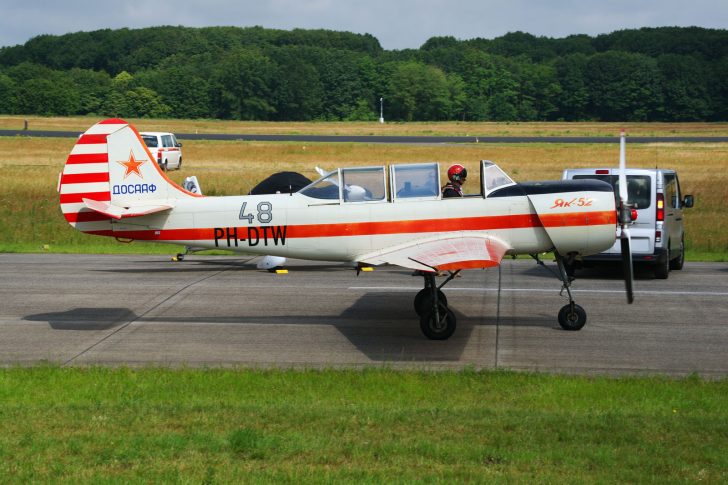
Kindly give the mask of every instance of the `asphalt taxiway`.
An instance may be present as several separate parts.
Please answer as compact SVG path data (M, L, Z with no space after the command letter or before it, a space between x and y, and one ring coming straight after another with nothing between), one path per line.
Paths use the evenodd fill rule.
M559 296L560 284L548 270L528 260L505 260L500 268L467 271L443 288L459 324L454 336L446 341L428 341L421 333L412 304L423 280L398 267L382 267L357 276L352 268L339 264L291 260L286 276L259 270L246 257L190 256L184 262L172 262L165 256L108 255L0 254L0 366L31 365L47 362L62 365L321 367L359 367L375 365L431 369L474 367L588 374L646 374L728 376L728 263L686 263L684 270L672 272L666 281L637 273L635 304L627 306L619 273L611 270L584 272L573 288L576 301L587 310L588 322L580 332L560 330L555 316L566 299Z

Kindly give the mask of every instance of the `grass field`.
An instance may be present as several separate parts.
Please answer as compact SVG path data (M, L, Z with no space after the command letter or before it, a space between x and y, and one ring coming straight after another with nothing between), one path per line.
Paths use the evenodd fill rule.
M385 370L352 371L103 369L38 368L0 370L0 416L4 430L0 436L0 482L5 483L271 483L423 483L475 482L480 483L725 483L728 479L728 381L705 381L698 379L563 377L502 372L401 372Z
M277 171L290 170L315 178L314 166L319 165L325 168L407 162L438 161L444 169L452 162L462 163L475 170L479 159L489 159L498 163L517 181L559 178L564 167L616 165L617 145L525 144L397 145L339 143L281 143L189 141L184 144L184 169L178 172L171 172L171 178L179 182L186 176L197 175L207 195L231 195L244 194L265 177ZM178 248L138 244L124 245L112 239L88 236L76 232L66 224L59 211L56 190L58 176L75 139L10 137L0 139L0 168L3 180L0 210L0 251L121 252L175 253ZM697 206L687 212L686 221L688 259L728 260L728 228L725 224L724 200L728 197L728 144L628 144L628 163L634 167L668 167L677 169L680 174L683 192L695 194Z

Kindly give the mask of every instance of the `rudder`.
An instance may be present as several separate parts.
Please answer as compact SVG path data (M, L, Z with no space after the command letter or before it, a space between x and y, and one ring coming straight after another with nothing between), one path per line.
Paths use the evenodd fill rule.
M199 196L185 190L170 180L161 170L134 127L122 119L108 119L94 125L79 137L67 160L59 181L60 205L65 218L71 225L84 232L103 234L110 230L112 219L140 216L172 208L176 199Z

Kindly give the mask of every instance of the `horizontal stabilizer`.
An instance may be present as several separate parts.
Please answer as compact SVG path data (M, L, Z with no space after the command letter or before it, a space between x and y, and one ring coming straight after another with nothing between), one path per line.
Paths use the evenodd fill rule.
M167 202L163 203L150 203L142 205L136 205L132 207L122 207L105 202L85 198L81 199L87 208L115 219L138 217L147 215L171 209L175 206Z

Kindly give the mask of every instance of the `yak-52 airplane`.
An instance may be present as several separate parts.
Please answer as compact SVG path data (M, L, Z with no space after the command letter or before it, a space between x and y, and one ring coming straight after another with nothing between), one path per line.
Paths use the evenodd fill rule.
M553 251L559 270L559 277L570 301L558 313L559 324L566 330L580 330L586 323L586 312L574 302L563 263L576 256L598 253L612 246L616 237L622 237L628 301L632 300L630 240L627 228L632 211L626 204L626 194L620 194L618 207L610 184L596 180L515 183L496 165L486 160L480 163L480 195L442 199L439 167L437 163L404 164L336 169L295 193L236 196L200 196L173 183L158 167L136 129L121 119L109 119L92 126L79 138L69 156L59 180L60 206L67 221L81 232L127 240L145 240L203 248L220 248L237 252L368 265L391 264L413 269L423 276L424 287L413 300L423 333L430 339L447 339L453 334L457 322L441 289L461 270L498 266L505 255L529 254L538 259L538 254ZM450 276L438 286L434 275L445 270ZM624 140L620 162L624 166Z

